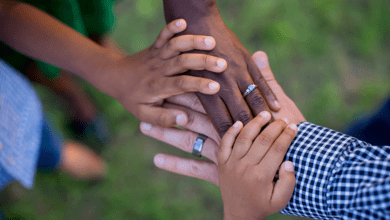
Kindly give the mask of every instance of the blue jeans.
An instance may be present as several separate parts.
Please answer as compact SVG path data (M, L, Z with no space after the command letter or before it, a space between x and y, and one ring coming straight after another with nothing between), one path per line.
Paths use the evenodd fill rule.
M51 172L55 170L58 166L61 160L61 153L63 142L63 138L54 128L51 124L47 122L47 118L44 118L42 129L42 138L39 156L38 161L38 170L41 172Z
M390 98L388 98L380 108L373 114L365 117L361 117L354 121L349 125L345 131L345 133L358 139L364 141L373 145L379 145L377 146L386 145L390 145Z

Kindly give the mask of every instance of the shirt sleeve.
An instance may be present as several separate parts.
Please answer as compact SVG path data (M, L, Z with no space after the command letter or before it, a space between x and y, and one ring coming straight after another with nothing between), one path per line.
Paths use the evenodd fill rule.
M288 204L280 213L308 217L316 219L388 219L390 215L390 146L374 146L339 132L307 122L303 122L298 125L299 131L288 151L286 155L286 160L293 162L295 168L296 180L296 187L292 198Z

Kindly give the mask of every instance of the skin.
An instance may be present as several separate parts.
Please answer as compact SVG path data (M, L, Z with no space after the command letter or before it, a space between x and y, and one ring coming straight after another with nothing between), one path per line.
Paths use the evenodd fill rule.
M219 91L219 84L209 79L204 79L197 77L179 75L189 69L198 70L206 70L216 72L223 72L227 66L217 66L225 60L204 54L180 54L183 52L193 50L212 50L215 46L215 39L206 36L184 35L177 37L172 36L185 30L188 24L182 19L173 21L164 28L154 44L148 48L134 55L124 56L112 50L104 48L45 13L28 4L12 1L0 0L0 39L11 47L20 52L36 59L41 60L73 73L81 77L103 92L120 101L122 105L139 119L154 124L165 126L183 125L187 123L188 117L184 111L172 109L164 109L160 107L165 98L186 92L194 91L209 94L214 94Z
M197 97L192 93L188 93L169 98L168 103L164 104L165 107L182 109L186 111L189 117L189 122L183 127L187 130L172 128L165 128L148 124L143 122L140 125L141 131L146 135L150 136L187 152L192 153L192 148L195 141L199 134L208 134L202 152L202 156L209 158L212 162L200 160L183 158L165 154L159 154L155 155L154 160L155 165L160 168L165 170L183 175L197 178L205 180L219 186L217 153L221 143L221 139ZM267 55L260 51L253 54L253 58L257 66L262 72L265 78L281 104L282 108L279 112L272 112L273 116L276 120L280 119L284 119L291 123L297 124L306 121L301 112L290 98L285 94L280 86L275 79L273 74L270 68Z
M192 51L190 52L203 53L223 58L227 61L228 67L223 74L216 75L204 70L202 71L190 71L185 74L208 78L216 81L220 83L221 87L220 91L214 95L197 94L206 111L211 117L214 124L217 130L221 136L230 128L234 121L241 121L246 124L256 115L263 110L270 111L270 108L275 111L280 110L280 105L261 73L253 61L250 54L235 35L224 23L218 10L215 0L164 0L164 9L166 21L169 22L178 18L184 18L188 23L188 28L181 34L199 34L213 36L217 43L216 47L210 51ZM243 94L250 84L255 84L259 87L243 99Z
M218 170L221 194L223 199L225 220L236 219L263 219L269 215L279 211L285 207L292 196L295 185L295 178L293 166L291 162L287 161L280 165L287 150L297 133L297 129L296 125L292 123L286 127L286 122L282 120L278 120L272 123L260 133L260 130L268 123L271 118L270 113L263 111L243 128L241 122L236 122L227 132L222 139L221 145L218 155ZM275 183L273 180L279 169L279 178Z

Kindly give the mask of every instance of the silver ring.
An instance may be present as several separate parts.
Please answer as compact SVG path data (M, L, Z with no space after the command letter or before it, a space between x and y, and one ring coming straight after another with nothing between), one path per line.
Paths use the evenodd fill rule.
M252 84L250 85L249 85L243 95L244 98L248 95L256 88L257 88L257 85L253 84Z
M195 142L193 146L193 155L198 156L196 157L201 157L201 152L203 147L204 141L205 143L206 136L202 135L199 135Z

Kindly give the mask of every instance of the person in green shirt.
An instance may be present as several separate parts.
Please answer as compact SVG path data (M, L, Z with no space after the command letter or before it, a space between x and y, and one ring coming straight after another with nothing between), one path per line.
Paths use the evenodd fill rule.
M43 85L49 88L55 93L65 99L69 106L70 114L73 118L70 124L75 136L82 139L93 136L93 143L102 146L108 143L110 135L106 121L99 113L94 103L86 93L75 76L47 63L31 59L15 51L1 42L0 49L1 58L18 70L26 75L32 81ZM32 5L46 12L64 23L83 35L88 37L104 47L112 49L123 54L120 48L110 39L106 35L114 25L115 17L113 9L114 5L114 0L98 0L94 1L78 0L52 0L49 4L44 0L21 0L24 2Z

